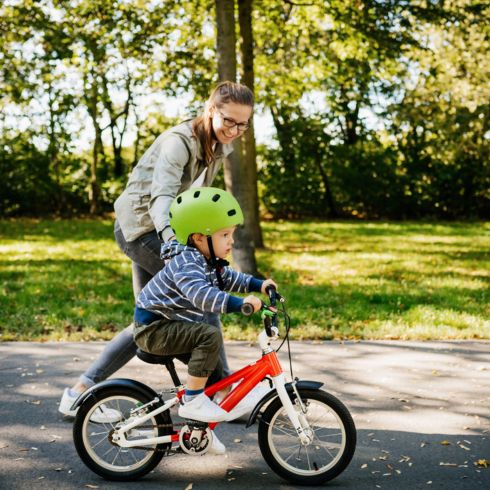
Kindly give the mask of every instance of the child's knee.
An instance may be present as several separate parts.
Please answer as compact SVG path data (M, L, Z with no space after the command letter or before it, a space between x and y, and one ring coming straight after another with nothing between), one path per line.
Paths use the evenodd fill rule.
M206 345L210 350L214 351L218 351L221 347L223 340L221 332L217 329L215 327L209 326L206 331Z

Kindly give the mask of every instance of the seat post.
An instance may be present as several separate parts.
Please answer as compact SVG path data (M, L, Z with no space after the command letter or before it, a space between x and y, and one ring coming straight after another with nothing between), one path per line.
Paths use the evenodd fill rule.
M174 363L172 359L169 360L165 362L165 366L171 377L175 387L177 387L181 386L181 382L179 377L176 371Z

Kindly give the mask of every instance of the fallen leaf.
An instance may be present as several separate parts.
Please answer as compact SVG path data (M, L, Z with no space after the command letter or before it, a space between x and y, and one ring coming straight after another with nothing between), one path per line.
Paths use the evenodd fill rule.
M466 446L462 444L459 444L459 447L465 450L470 451L470 450L471 449Z
M490 466L490 461L485 459L480 459L475 462L475 465L481 467L488 468L489 464Z
M361 469L364 469L368 467L368 465L367 464L363 464L362 466L361 464Z
M95 489L100 488L97 485L87 484L86 483L85 487L93 489Z
M33 401L29 400L25 400L26 403L34 405L39 405L41 404L41 400L35 400Z
M440 462L439 465L440 466L444 466L455 467L459 466L457 464L453 463Z
M186 490L192 490L193 486L193 483L189 483L185 489Z
M445 440L444 440L440 442L441 445L448 446L452 444L449 441Z
M8 447L8 444L0 446L0 449L3 449Z
M239 438L235 439L234 438L234 443L241 443L242 442L241 439L237 439Z

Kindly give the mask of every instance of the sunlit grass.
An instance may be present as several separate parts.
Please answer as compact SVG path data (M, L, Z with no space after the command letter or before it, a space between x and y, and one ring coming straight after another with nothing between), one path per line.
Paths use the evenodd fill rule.
M268 222L263 224L266 249L256 251L260 272L277 280L286 299L292 323L292 336L300 339L490 339L490 223L484 223ZM130 263L114 244L111 220L25 220L0 221L0 327L2 340L55 339L71 340L86 339L107 339L131 322L133 306ZM226 338L254 339L260 319L247 319L235 314L223 316Z

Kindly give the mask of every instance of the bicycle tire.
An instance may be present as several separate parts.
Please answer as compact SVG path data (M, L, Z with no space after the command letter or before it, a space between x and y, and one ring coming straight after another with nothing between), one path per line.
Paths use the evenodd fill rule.
M276 398L269 404L261 418L258 429L258 439L261 452L266 462L274 472L286 480L301 485L319 485L333 479L346 469L354 454L357 436L354 422L348 410L342 402L332 395L322 390L298 389L302 401L307 407L306 417L314 432L315 436L313 443L308 446L302 445L296 432L292 426L280 399ZM324 420L313 420L314 416L321 412L320 407L326 407ZM330 462L323 466L319 466L321 458L332 458ZM292 391L290 397L294 404L297 395ZM298 452L296 453L296 443L292 441L297 441ZM293 463L289 462L294 455ZM285 453L290 453L286 459Z
M95 423L90 420L92 413L102 404L111 408L117 407L116 400L120 401L119 406L124 417L119 421L127 420L129 409L149 403L153 399L130 387L126 388L111 387L104 391L98 393L96 397L91 397L86 400L79 409L74 422L73 431L74 444L78 454L86 466L106 480L117 481L133 481L142 477L155 468L164 456L167 450L171 447L171 443L160 444L152 446L152 450L125 448L121 448L110 442L109 434L115 428L115 423ZM102 445L101 451L108 447L108 454L112 451L112 447L121 458L131 451L132 457L136 460L135 453L141 456L141 461L131 464L123 465L117 465L110 461L105 461L91 445L91 438L95 431L95 436L101 436L98 445ZM173 434L172 421L168 410L157 415L144 424L152 424L152 429L151 437ZM157 407L152 405L152 409ZM123 409L127 406L128 410Z

